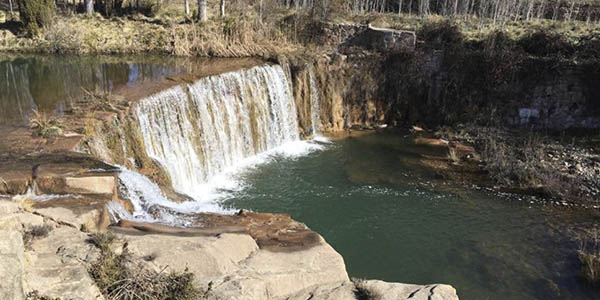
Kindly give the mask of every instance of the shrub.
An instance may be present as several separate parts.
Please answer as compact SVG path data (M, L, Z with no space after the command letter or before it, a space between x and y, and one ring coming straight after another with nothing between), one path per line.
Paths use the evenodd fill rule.
M43 296L45 295L40 295L39 291L35 290L31 292L30 292L27 294L25 299L28 300L62 300L59 298L51 297Z
M35 130L34 133L35 135L44 137L45 138L58 136L62 135L63 131L63 125L56 119L51 117L47 114L40 112L37 110L33 110L33 115L30 119L30 124L31 128Z
M573 45L562 35L552 31L546 30L538 30L522 37L517 43L528 53L532 55L545 57L550 56L571 56L574 52Z
M585 233L580 239L580 250L578 251L578 255L581 265L581 277L592 284L600 284L600 235L598 229L593 230Z
M437 49L441 49L452 48L461 45L464 40L464 37L457 25L447 21L433 22L424 24L418 31L417 36L423 41L427 47L433 47Z
M32 35L37 35L43 27L50 25L55 10L54 1L52 0L21 0L19 4L20 17L25 26L27 32Z
M88 271L107 299L119 300L124 299L157 300L187 300L206 299L212 285L205 291L198 288L193 284L194 274L187 271L181 272L157 272L145 267L130 254L125 243L120 254L116 254L111 247L116 238L112 233L99 233L91 236L89 242L99 248L101 253L100 258L90 266Z
M379 300L383 298L383 296L377 292L371 290L365 285L365 281L366 280L353 278L352 281L355 286L354 294L355 294L356 299L361 300Z
M25 247L29 248L34 239L36 239L43 238L48 236L49 232L53 230L53 227L50 225L44 224L46 225L38 225L32 226L29 230L24 232L23 236L23 240Z

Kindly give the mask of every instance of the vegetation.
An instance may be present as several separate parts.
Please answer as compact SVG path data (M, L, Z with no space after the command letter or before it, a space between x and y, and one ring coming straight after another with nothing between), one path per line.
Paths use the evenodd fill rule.
M202 290L196 287L193 282L194 278L193 274L186 271L181 273L175 272L155 271L145 266L130 253L127 248L127 243L123 244L120 253L115 252L113 243L117 240L112 233L98 233L92 235L89 242L97 247L100 251L100 258L88 268L90 274L107 299L115 300L126 299L157 300L187 300L206 299L210 292L211 285L207 290Z
M20 17L25 26L26 29L29 34L34 35L38 34L42 28L50 25L52 18L54 14L54 1L50 0L22 0L19 4Z
M584 234L584 235L580 240L580 249L578 252L581 265L581 276L590 283L596 285L600 284L600 232L598 229L594 229Z
M55 18L51 27L37 29L39 37L30 39L16 38L11 34L4 37L0 33L0 50L85 54L125 54L150 52L183 56L216 56L225 57L258 56L269 57L302 50L306 44L300 37L304 34L312 35L311 28L320 21L370 23L377 26L418 31L425 34L444 20L458 28L465 43L481 43L500 32L511 40L523 40L525 44L519 46L528 52L542 55L546 49L556 49L558 45L545 43L550 36L550 41L566 42L563 53L567 56L584 49L589 58L599 53L600 31L596 25L591 25L597 14L592 13L589 21L580 21L582 10L574 9L571 17L567 18L561 8L556 18L542 13L537 5L548 0L496 0L487 6L492 7L505 7L511 1L516 3L509 8L521 11L532 8L537 14L524 12L525 17L519 17L514 11L500 21L500 12L488 16L476 7L486 1L465 0L445 1L438 3L431 1L428 9L418 1L409 0L393 1L339 0L317 1L271 0L197 1L206 4L206 14L198 14L198 5L185 1L141 0L137 1L103 0L95 2L95 11L100 14L78 14L84 9L68 2L56 2L61 18ZM460 12L468 8L476 13ZM426 36L418 35L425 41L429 41ZM48 0L22 0L25 2ZM400 5L402 14L396 13ZM562 41L554 36L562 36Z
M61 300L60 298L50 297L40 295L39 291L35 290L27 294L25 299L28 300Z
M47 237L49 233L54 229L51 225L44 224L46 225L36 225L32 226L29 230L25 231L23 235L23 241L26 248L30 247L33 240L42 238Z
M62 135L64 126L59 122L59 120L49 114L44 113L34 109L32 112L32 116L30 119L30 125L33 130L34 128L34 134L45 138L54 137Z
M355 292L354 290L355 297L359 300L379 300L383 298L383 296L377 292L375 292L368 288L365 284L365 280L353 278L352 281L355 287Z

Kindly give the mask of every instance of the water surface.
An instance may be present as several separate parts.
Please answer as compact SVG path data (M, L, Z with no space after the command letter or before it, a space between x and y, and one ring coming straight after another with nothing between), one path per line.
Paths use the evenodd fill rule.
M328 242L343 255L349 274L353 277L422 284L435 283L447 283L456 286L460 299L599 299L600 295L576 279L579 265L573 250L575 246L568 235L569 226L589 225L595 218L586 214L572 218L566 223L559 217L565 213L520 197L501 197L493 192L453 185L437 179L433 172L417 167L416 161L423 150L410 145L397 133L380 133L340 140L326 146L325 150L293 159L280 157L246 172L242 176L247 187L225 203L227 207L244 208L259 211L288 213L323 235Z
M33 109L60 115L69 111L70 107L87 93L118 94L125 96L131 100L145 96L163 89L168 85L176 84L178 80L192 80L199 77L237 69L259 63L254 59L207 59L146 56L117 57L105 56L88 56L0 55L0 126L25 126Z

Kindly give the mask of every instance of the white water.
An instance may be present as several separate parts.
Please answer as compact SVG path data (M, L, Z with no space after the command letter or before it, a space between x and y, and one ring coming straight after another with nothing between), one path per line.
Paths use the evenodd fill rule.
M316 80L314 73L314 68L311 64L308 68L310 89L311 103L311 115L312 133L314 137L320 132L319 128L321 123L320 116L321 112L320 111L320 100Z
M147 210L154 205L165 207L177 213L204 212L231 213L217 204L245 187L242 172L254 166L270 161L275 157L297 157L322 148L321 144L310 141L300 141L296 108L292 97L291 86L281 66L266 65L245 70L207 77L190 84L174 87L143 99L138 105L136 112L148 155L161 165L170 177L174 189L197 200L177 204L165 197L158 186L147 178L135 172L123 169L120 176L121 193L133 203L135 211L133 215L129 215L115 203L111 204L111 210L117 218L131 218L143 221L157 221ZM318 97L314 75L311 69L311 104L313 112L313 130L319 122ZM161 217L161 221L173 224L184 222L176 217L167 218Z

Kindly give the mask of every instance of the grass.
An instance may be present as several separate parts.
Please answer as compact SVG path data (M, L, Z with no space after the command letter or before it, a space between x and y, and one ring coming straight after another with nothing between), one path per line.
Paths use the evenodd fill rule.
M187 271L181 272L166 272L164 268L159 272L147 268L135 257L128 251L126 241L119 255L113 250L116 237L111 233L97 233L90 237L89 242L100 249L100 258L90 266L89 272L107 299L115 300L128 299L153 300L170 300L174 299L187 300L206 299L210 292L211 284L206 291L196 287L193 282L194 274Z
M600 232L598 229L594 229L585 233L580 240L580 250L578 251L578 255L581 265L581 275L583 279L592 284L596 285L600 284Z
M450 20L436 15L420 17L412 15L389 13L375 13L360 15L353 15L344 10L324 15L309 11L295 11L272 3L265 5L265 11L260 12L256 4L228 3L226 17L217 17L217 7L209 7L211 18L205 22L197 23L192 15L183 15L183 1L170 1L162 4L155 12L141 14L130 10L128 15L117 17L104 17L98 14L92 16L70 13L64 13L53 20L49 28L41 28L39 36L28 38L0 34L0 51L36 52L85 55L90 54L128 54L151 53L181 56L228 57L246 57L250 56L271 57L281 54L305 51L314 45L302 44L297 37L304 34L313 35L311 23L321 20L344 23L373 24L374 26L422 32L430 25L448 21L460 29L464 42L479 43L487 40L490 36L501 32L513 41L530 39L537 32L551 32L562 37L567 44L593 50L589 56L600 54L600 28L596 25L578 21L566 22L546 20L520 21L511 21L497 25L490 20L471 17L461 17ZM419 40L427 41L427 37L419 34Z
M35 109L32 111L32 115L29 120L30 126L34 131L34 135L39 136L46 138L60 136L63 134L64 127L57 118L51 116L47 113L41 112Z
M36 225L32 226L29 230L25 231L23 235L23 241L26 248L30 248L31 247L31 243L36 239L40 239L48 236L48 235L53 229L54 228L50 225L47 224L43 225Z
M379 300L383 299L383 295L377 292L370 290L366 285L366 280L362 279L353 278L352 281L355 286L355 289L354 294L357 300Z
M44 296L39 294L39 291L35 290L33 291L28 293L26 296L25 300L61 300L60 298L54 297L50 297Z

